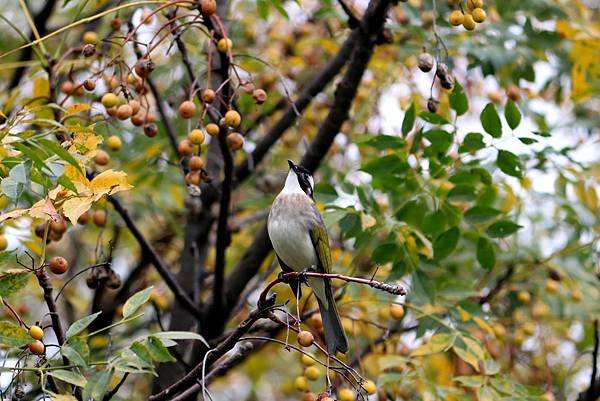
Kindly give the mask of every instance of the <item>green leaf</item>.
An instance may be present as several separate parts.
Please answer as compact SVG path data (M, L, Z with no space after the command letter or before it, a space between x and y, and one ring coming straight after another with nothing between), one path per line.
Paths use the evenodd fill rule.
M444 118L438 115L427 111L424 111L419 114L419 117L429 123L438 125L449 124L449 122Z
M70 326L65 334L66 338L68 339L79 334L89 326L103 311L100 311L93 314L80 319L75 322Z
M148 339L147 347L150 354L153 360L157 362L173 362L177 360L171 355L166 347L165 347L160 339L154 336L150 336Z
M481 149L485 148L486 146L483 140L483 134L475 132L471 132L466 135L462 143L459 148L459 152L463 153L474 152Z
M447 200L458 201L469 201L475 199L476 189L474 186L466 184L458 184L449 191L447 195Z
M131 316L145 303L149 300L153 288L152 286L147 288L136 293L127 300L124 305L123 310L123 320Z
M439 129L436 129L425 132L423 135L431 144L428 149L435 150L436 153L441 153L445 154L453 143L453 135L443 130Z
M149 350L145 343L141 341L135 341L130 347L131 351L135 353L139 359L141 363L142 367L152 367L153 365L152 358Z
M31 276L29 272L8 272L0 276L0 298L8 297L18 292L26 286L27 282Z
M439 261L445 258L451 254L457 246L460 235L460 230L456 227L452 227L440 235L436 240L434 244L434 255L435 259Z
M393 243L385 243L376 247L373 251L371 259L373 263L378 264L384 264L388 262L392 262L398 258L399 250L397 244Z
M411 353L411 357L428 355L445 351L449 349L454 343L455 339L455 335L451 334L443 333L439 333L433 335L430 340L425 343L417 348Z
M514 130L521 122L521 115L520 111L513 101L509 99L506 104L504 112L505 117L508 124L510 128Z
M61 145L56 142L43 138L42 138L37 141L42 145L54 153L60 158L70 164L78 170L81 171L81 167L75 158L65 149Z
M485 131L493 137L498 138L502 136L502 127L501 123L500 118L493 103L488 103L484 108L480 115L480 119L483 127Z
M496 222L489 226L486 232L490 237L495 238L501 238L506 237L514 233L523 227L511 221L507 220L501 220Z
M416 111L414 103L413 102L409 108L408 108L406 112L402 123L402 127L401 129L404 136L406 136L413 128L415 120Z
M381 150L393 149L397 149L401 148L406 145L406 141L402 138L398 136L380 134L375 136L369 135L365 135L366 139L363 141L357 140L358 145L367 145L375 148Z
M519 141L526 145L530 145L538 142L538 140L534 138L522 137L518 137Z
M113 370L111 369L96 372L88 381L83 391L83 399L86 400L94 399L95 400L102 400L103 396L107 392L109 383L112 376Z
M207 347L209 346L205 339L200 335L196 333L192 332L180 331L167 331L163 332L153 333L152 335L162 340L166 339L171 340L197 340L203 342Z
M462 86L457 82L455 82L454 88L452 92L449 97L450 104L451 108L455 110L458 116L465 114L468 110L469 105L468 104L468 97L464 94Z
M496 163L500 170L506 174L514 177L521 178L523 173L523 167L520 158L512 152L504 150L499 150L498 153Z
M484 237L480 237L478 240L476 254L477 260L483 269L490 270L494 267L496 260L495 250L493 245L491 241Z
M74 364L80 367L87 367L88 364L86 360L76 349L69 345L63 345L60 350L61 354Z
M6 321L0 321L0 344L5 345L11 347L20 347L27 344L32 341L31 337L29 335L26 330L22 327Z
M84 376L74 371L68 370L64 370L60 369L58 370L52 370L48 372L48 376L49 375L67 383L72 384L79 387L86 387L87 381Z
M502 213L500 210L491 207L485 206L474 206L465 212L464 216L466 221L470 223L479 223L487 221L493 219Z

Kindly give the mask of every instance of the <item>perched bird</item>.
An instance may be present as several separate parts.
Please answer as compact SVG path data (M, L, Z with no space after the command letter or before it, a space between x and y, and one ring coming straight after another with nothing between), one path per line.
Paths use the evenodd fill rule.
M309 171L303 167L288 160L290 168L283 188L274 201L268 217L268 233L281 267L284 272L313 270L317 272L330 273L332 264L327 231L322 217L315 205L313 197L314 180ZM328 352L333 355L337 351L344 353L348 351L348 342L336 308L330 281L319 277L307 277L308 284L315 294L317 299L323 323L323 328ZM297 296L300 292L299 282L291 283L293 291Z

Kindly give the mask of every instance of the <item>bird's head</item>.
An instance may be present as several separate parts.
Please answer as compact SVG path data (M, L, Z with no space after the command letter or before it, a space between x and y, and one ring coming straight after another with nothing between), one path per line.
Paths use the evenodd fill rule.
M292 160L288 160L289 167L290 167L284 188L282 192L287 193L304 193L312 199L314 190L314 181L310 172L305 168L299 165L296 165Z

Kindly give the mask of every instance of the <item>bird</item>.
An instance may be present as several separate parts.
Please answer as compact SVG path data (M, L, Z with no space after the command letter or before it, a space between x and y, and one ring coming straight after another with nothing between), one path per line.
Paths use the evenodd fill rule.
M324 221L314 202L314 180L310 172L302 166L288 159L289 169L285 183L281 191L274 200L268 216L267 228L269 237L283 272L294 272L314 271L322 273L331 273L332 262L327 231ZM328 353L333 355L337 352L346 353L348 349L348 341L337 310L330 280L325 278L308 276L305 280L316 296L323 323L323 330ZM299 298L300 292L300 281L290 282L290 284L295 295Z

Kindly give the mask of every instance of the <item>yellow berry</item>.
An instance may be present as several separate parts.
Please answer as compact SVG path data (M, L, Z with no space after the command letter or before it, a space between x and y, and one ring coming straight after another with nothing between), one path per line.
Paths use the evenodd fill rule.
M294 381L294 386L297 390L301 391L305 391L308 390L308 382L305 376L298 376Z
M225 53L231 50L233 45L231 39L227 38L222 38L218 41L217 46L218 52Z
M376 385L373 381L369 380L366 380L365 382L361 384L361 387L366 391L368 395L372 395L376 393L377 389Z
M483 0L467 0L467 9L471 11L477 8L482 8L483 6Z
M301 359L301 363L305 366L313 366L316 362L313 358L306 354L302 354Z
M207 132L210 136L214 136L218 135L220 130L218 125L213 123L210 123L205 126Z
M519 301L523 303L529 303L531 298L529 292L525 291L519 291L517 295L518 302Z
M486 20L487 16L485 11L481 8L475 8L472 12L472 18L473 18L475 22L480 23Z
M102 96L101 102L106 109L110 108L115 106L119 104L119 97L112 93L108 93Z
M6 250L8 246L8 242L7 238L3 235L0 235L0 251L2 251Z
M344 388L338 391L338 397L339 401L355 401L356 397L355 392L348 388Z
M401 305L393 304L390 308L390 314L393 319L400 319L404 316L405 312L403 306Z
M304 376L309 380L314 381L318 379L320 377L321 373L319 369L315 366L309 366L311 367L307 367L304 373Z
M122 147L122 143L121 139L117 136L113 135L108 138L106 143L108 148L113 151L117 151L121 149Z
M463 13L459 10L455 10L450 13L449 19L449 23L454 26L458 26L462 24L463 24L464 18L464 17Z
M188 119L192 117L196 112L196 107L193 101L185 101L183 102L182 102L179 108L179 112L180 116L186 119Z
M558 284L555 280L549 279L546 282L545 288L547 292L553 294L557 292L558 288Z
M580 302L583 298L583 294L579 289L575 289L571 294L571 297L572 301L576 302Z
M86 31L83 36L83 40L85 43L90 44L96 45L98 42L98 36L95 32L91 31Z
M236 128L240 125L241 121L241 117L239 113L237 111L233 110L228 110L230 111L227 111L224 117L225 123L228 127Z
M194 129L188 133L188 139L194 144L199 145L203 143L205 138L205 136L202 130L198 129Z
M28 332L31 337L36 340L41 340L44 336L44 332L42 328L38 326L34 325L30 327Z
M465 29L470 31L474 30L476 26L476 22L474 20L472 15L468 14L466 14L465 16L464 14L463 22L462 24Z

